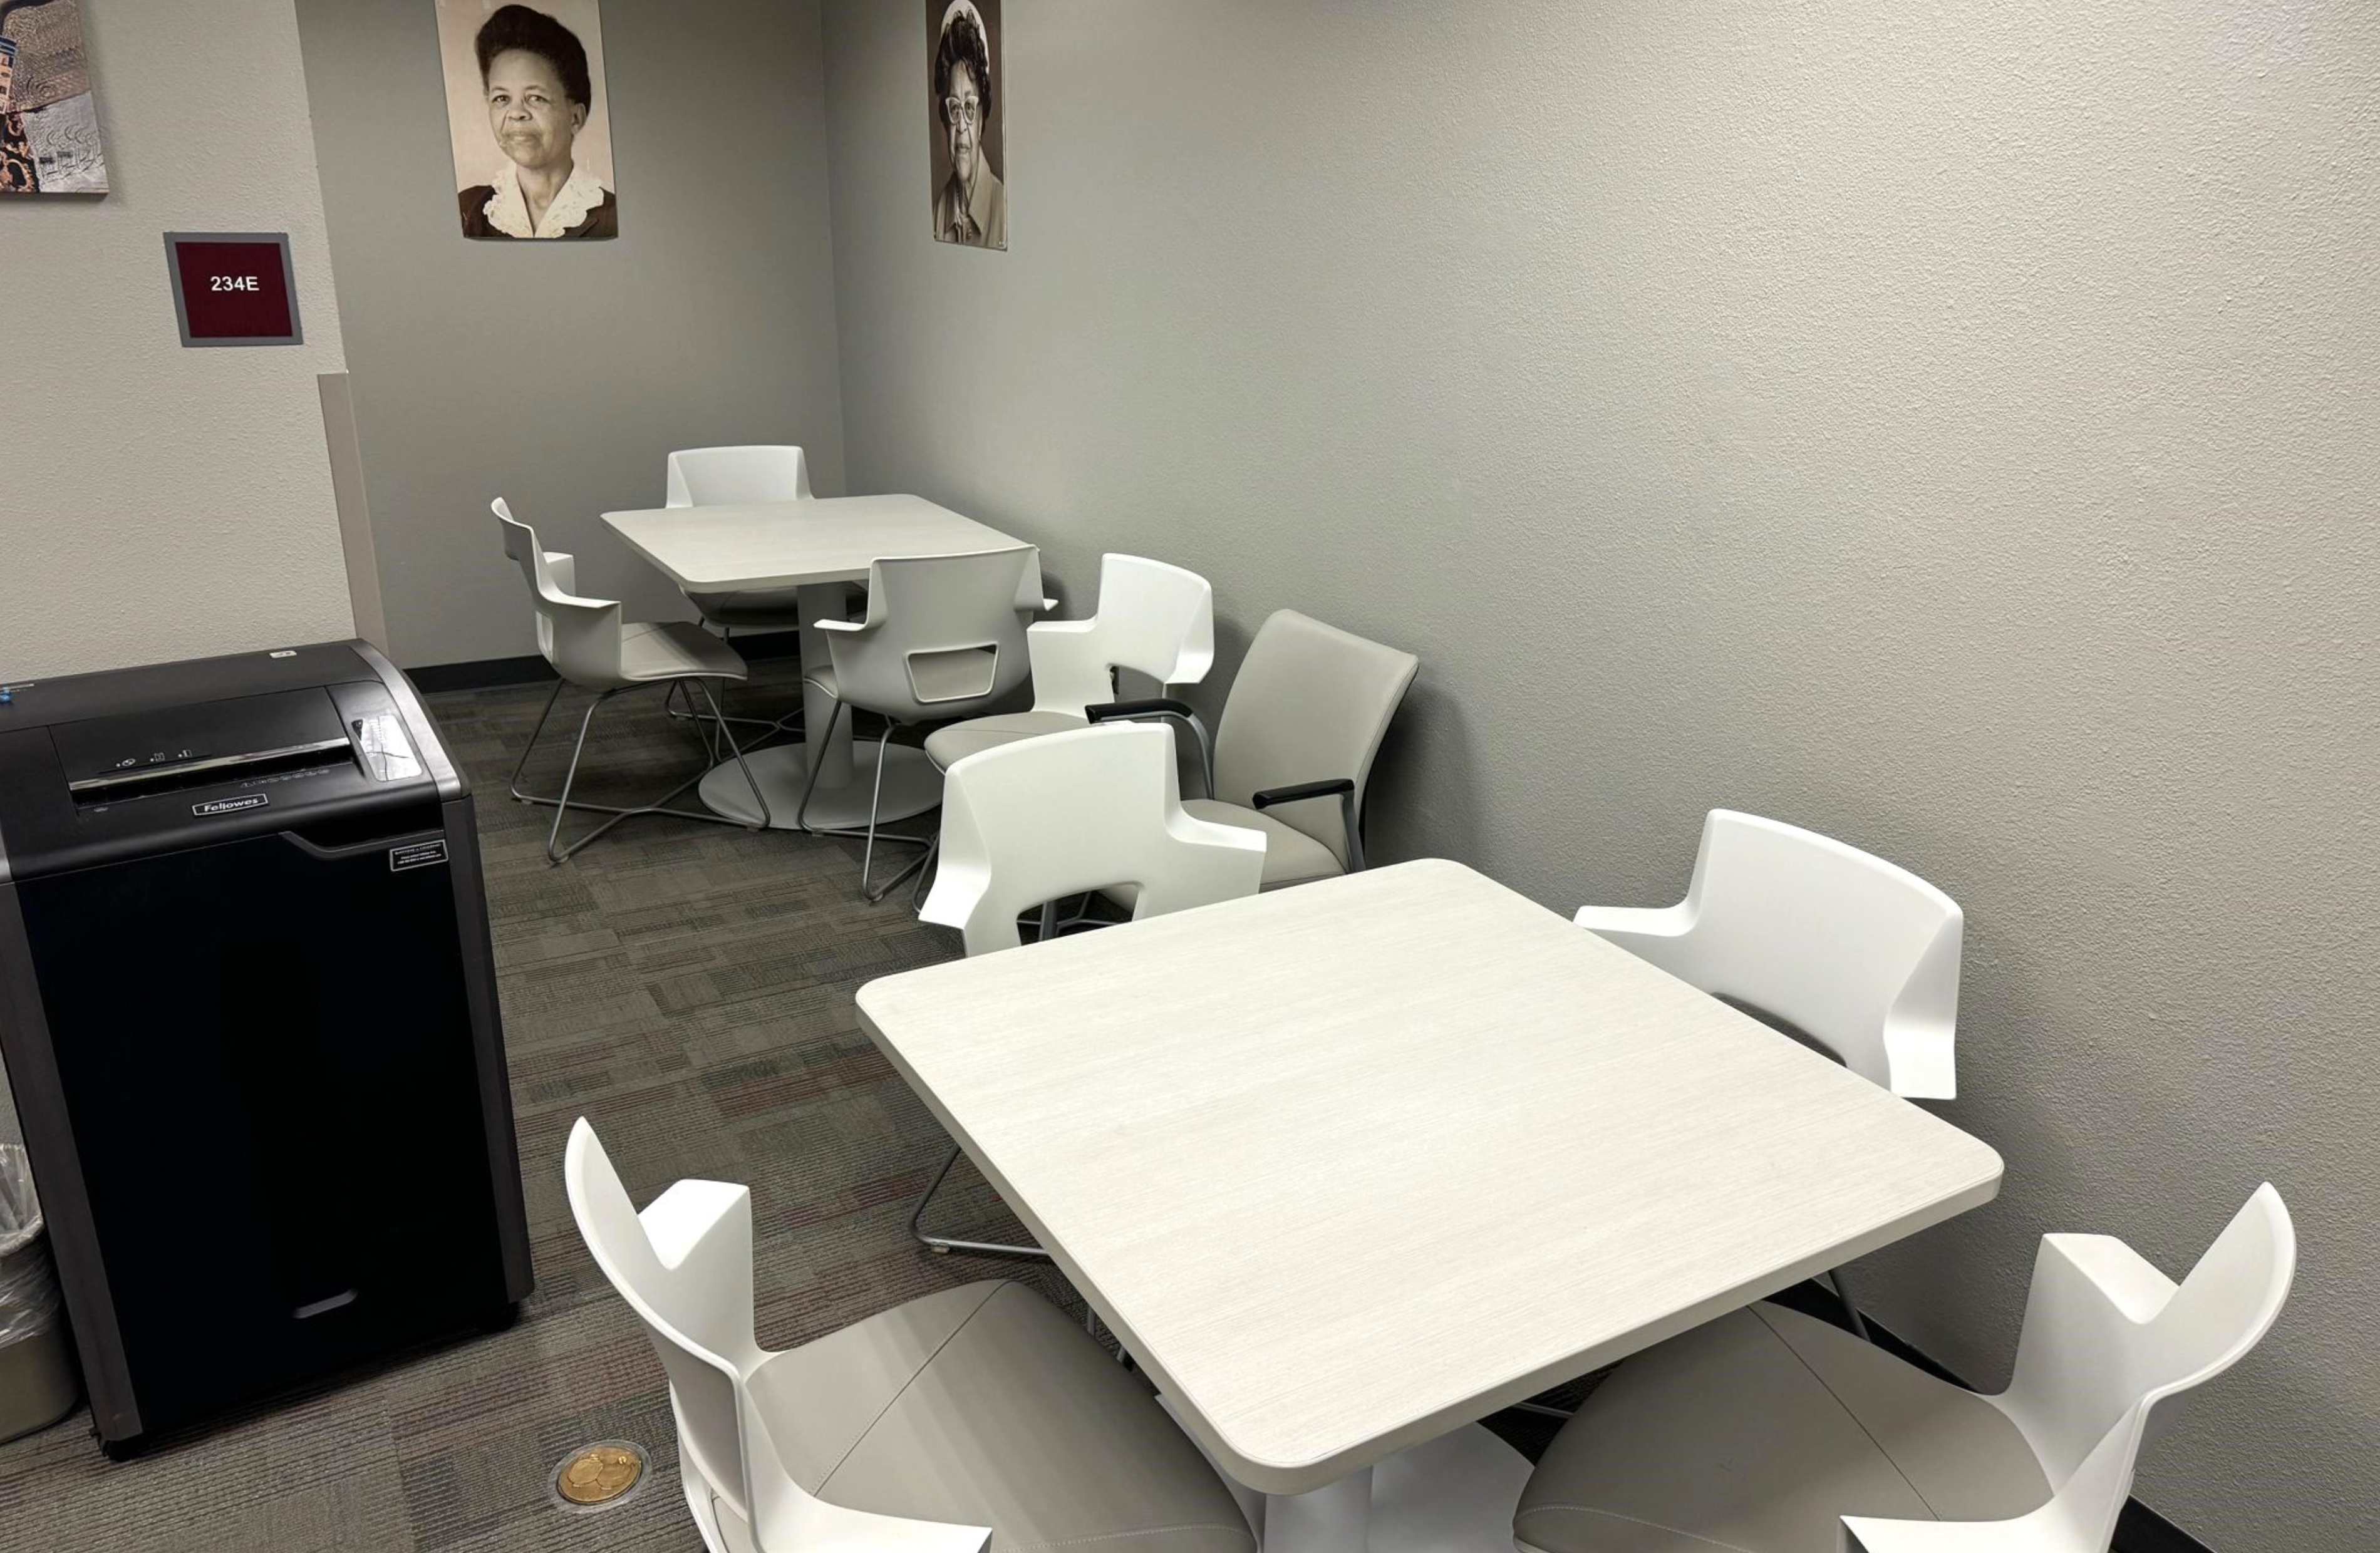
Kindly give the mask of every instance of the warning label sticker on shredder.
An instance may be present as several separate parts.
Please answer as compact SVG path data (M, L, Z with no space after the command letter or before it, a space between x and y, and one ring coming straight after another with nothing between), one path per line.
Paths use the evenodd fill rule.
M388 855L391 871L400 871L415 867L445 864L448 860L446 843L442 839L399 846L391 849Z

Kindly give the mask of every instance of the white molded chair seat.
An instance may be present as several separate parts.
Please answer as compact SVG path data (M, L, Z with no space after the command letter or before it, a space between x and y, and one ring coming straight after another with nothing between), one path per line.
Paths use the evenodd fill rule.
M1033 737L1087 727L1085 719L1063 712L1038 710L971 719L935 730L925 739L924 749L936 767L945 772L965 757ZM1038 625L1028 629L1028 643L1031 630L1040 629Z
M2149 1426L2184 1393L2221 1374L2260 1341L2285 1304L2297 1259L2294 1229L2278 1193L2261 1185L2179 1286L2112 1236L2050 1234L2039 1247L2011 1381L1989 1396L1936 1380L1878 1349L1815 1319L1767 1304L1734 1313L1630 1359L1587 1398L1530 1478L1513 1519L1517 1547L1553 1553L2107 1553Z
M625 681L640 683L698 675L741 681L747 677L747 665L733 647L690 622L655 622L623 625L620 639L620 676Z
M638 1212L585 1119L576 1122L565 1150L565 1183L575 1221L598 1267L640 1321L668 1377L687 1505L710 1553L1011 1553L1114 1542L1114 1553L1251 1553L1254 1541L1230 1491L1142 1382L1036 1293L1012 1282L979 1282L916 1299L798 1348L771 1354L754 1341L752 1211L747 1189L714 1181L681 1180Z
M765 1362L750 1381L786 1470L803 1488L832 1503L876 1513L990 1526L993 1552L1116 1541L1119 1553L1250 1553L1254 1541L1228 1488L1161 1408L1137 1372L1126 1371L1045 1299L1015 1282L989 1280L928 1295Z
M2005 1520L2030 1512L2049 1498L2049 1485L2014 1423L1983 1397L1935 1378L1835 1327L1781 1306L1765 1304L1731 1313L1630 1360L1589 1395L1532 1475L1513 1522L1516 1541L1547 1553L1709 1553L1714 1547L1767 1553L1840 1553L1842 1513L1911 1520Z

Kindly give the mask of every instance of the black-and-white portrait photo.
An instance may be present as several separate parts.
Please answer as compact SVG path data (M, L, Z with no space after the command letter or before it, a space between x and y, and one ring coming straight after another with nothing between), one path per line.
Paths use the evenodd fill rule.
M598 0L541 0L535 6L484 0L435 0L463 236L477 239L611 238L618 231L607 101L605 97Z
M1007 248L1006 188L1001 175L1005 164L1002 126L1004 93L1000 66L1000 0L928 0L927 12L934 237L941 241L997 249Z

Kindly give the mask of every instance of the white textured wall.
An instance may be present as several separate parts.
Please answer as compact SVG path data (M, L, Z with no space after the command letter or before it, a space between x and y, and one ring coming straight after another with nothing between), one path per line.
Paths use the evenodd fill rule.
M315 378L344 365L291 0L218 0L201 6L158 0L101 0L81 6L113 191L104 196L0 200L0 679L17 679L352 635L353 627ZM185 349L179 343L162 234L170 231L287 231L292 237L303 346Z
M2366 0L1661 4L1036 0L1010 10L1011 252L995 256L929 242L917 9L888 0L828 7L828 64L847 448L853 489L915 489L1038 540L1079 591L1103 547L1155 553L1210 575L1232 652L1268 611L1289 604L1420 652L1426 666L1376 786L1376 855L1462 856L1549 904L1665 903L1682 892L1703 810L1732 804L1831 831L1918 869L1969 910L1961 1100L1944 1110L2007 1156L2003 1199L1862 1269L1888 1324L1987 1385L2004 1377L2035 1237L2050 1229L2114 1231L2178 1275L2262 1178L2286 1192L2306 1246L2296 1299L2265 1349L2204 1395L2144 1462L2141 1496L2226 1553L2347 1553L2380 1545L2380 1133L2375 646L2380 506L2380 10Z

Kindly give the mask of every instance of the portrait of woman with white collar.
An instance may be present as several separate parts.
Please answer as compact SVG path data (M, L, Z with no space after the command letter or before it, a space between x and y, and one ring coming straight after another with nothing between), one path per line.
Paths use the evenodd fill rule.
M610 184L609 120L600 99L601 43L595 0L544 0L550 9L479 0L439 0L438 14L446 72L463 235L477 239L610 238L617 235L617 201Z

